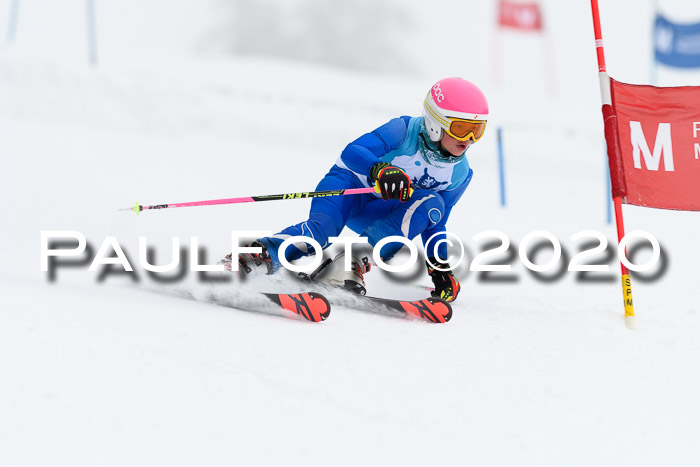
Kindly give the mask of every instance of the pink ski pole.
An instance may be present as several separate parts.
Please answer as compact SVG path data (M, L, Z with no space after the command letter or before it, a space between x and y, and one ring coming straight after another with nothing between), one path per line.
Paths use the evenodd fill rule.
M369 187L367 188L360 188L333 190L310 192L290 193L258 196L234 198L178 203L143 206L137 203L132 207L119 209L121 211L134 211L138 216L141 211L157 209L218 205L278 200L300 199L331 196L348 195L368 193L375 193L375 187Z

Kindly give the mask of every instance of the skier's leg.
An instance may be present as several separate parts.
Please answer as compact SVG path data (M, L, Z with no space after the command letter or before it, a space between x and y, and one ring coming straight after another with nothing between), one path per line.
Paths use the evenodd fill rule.
M348 196L335 196L315 198L312 201L309 216L307 220L289 227L274 235L257 240L260 244L266 248L272 263L272 272L276 271L280 266L278 250L283 241L293 236L305 236L314 239L325 249L329 244L328 238L339 235L351 214L360 210L363 205L375 197L369 195L352 195ZM356 176L348 170L333 167L329 172L319 183L316 191L355 188L363 187ZM286 248L284 257L290 262L314 252L313 248L305 242L296 242Z
M389 236L401 236L411 239L425 230L439 223L445 212L445 206L441 195L431 190L417 189L408 202L374 200L366 204L360 212L348 221L348 226L369 239L369 243L374 246L382 239ZM384 245L380 254L383 260L389 260L399 251L403 244L396 242Z

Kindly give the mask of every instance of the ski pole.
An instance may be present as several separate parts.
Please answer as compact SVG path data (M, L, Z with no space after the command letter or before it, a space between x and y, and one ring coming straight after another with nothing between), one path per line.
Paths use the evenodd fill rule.
M258 196L234 198L178 203L143 206L137 203L132 207L119 209L119 211L134 211L138 216L141 211L157 209L218 205L278 200L301 199L331 196L348 195L368 193L375 193L375 187L370 187L366 188L359 188L308 192L290 193Z

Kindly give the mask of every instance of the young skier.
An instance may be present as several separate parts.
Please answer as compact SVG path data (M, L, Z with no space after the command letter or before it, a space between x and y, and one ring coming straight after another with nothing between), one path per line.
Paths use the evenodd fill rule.
M267 273L275 273L280 267L278 248L284 240L293 236L306 236L314 239L325 249L329 244L329 237L338 236L345 226L367 238L372 246L387 236L401 236L411 239L421 234L428 260L428 272L435 286L434 296L450 301L456 298L460 290L459 282L446 264L447 246L443 241L435 252L434 246L444 235L451 211L469 184L473 173L465 155L466 150L483 135L488 115L487 100L479 88L467 80L459 78L448 78L438 81L426 95L422 117L401 116L351 142L343 151L335 164L317 186L316 191L345 189L375 186L377 193L313 198L307 221L289 227L272 236L258 239L250 245L262 248L261 254L246 254L239 256L239 271L244 274L257 266L264 266ZM305 243L294 243L285 250L285 257L289 262L298 259L314 251ZM388 243L379 252L385 262L395 255L401 247L402 243ZM353 258L354 280L364 286L363 274L369 267ZM231 258L230 254L223 262L230 270Z

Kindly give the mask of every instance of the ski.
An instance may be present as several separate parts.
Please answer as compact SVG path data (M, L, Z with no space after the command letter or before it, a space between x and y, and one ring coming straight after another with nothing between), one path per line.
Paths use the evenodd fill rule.
M362 277L370 268L367 258L355 261L353 271L343 273L342 279L329 280L327 277L332 265L342 258L342 254L333 259L327 258L311 274L299 273L297 277L303 281L312 284L312 289L317 288L328 294L332 303L340 305L372 312L380 311L397 312L406 317L422 319L434 323L444 323L450 320L452 316L452 309L450 304L441 299L433 297L419 300L399 300L366 296L366 291ZM317 322L325 320L330 312L331 305L327 298L319 293L310 292L305 294L288 295L262 294L284 309L291 311L311 321ZM263 260L256 255L249 255L250 263L239 255L239 265L249 274L252 270L252 265L258 266L263 264ZM221 263L230 265L232 259L229 254ZM322 272L325 279L317 280Z
M282 294L262 293L265 297L285 310L290 311L312 322L320 322L326 320L330 314L331 308L330 302L322 294L314 292L309 293L289 294Z
M419 300L403 300L382 298L370 296L354 294L351 292L347 292L354 299L341 302L333 299L333 303L340 305L374 312L383 308L391 311L398 312L408 318L417 318L434 323L446 323L452 318L452 309L450 304L441 299L433 297Z
M449 303L439 298L433 297L417 300L405 300L382 298L364 295L342 287L320 282L312 282L312 284L322 290L333 305L346 307L374 313L397 315L404 318L419 319L434 323L447 323L452 317L452 308Z
M299 273L298 277L302 280L320 287L327 293L333 304L374 312L384 310L400 313L405 317L422 319L434 323L446 323L452 318L452 309L449 303L439 298L434 297L418 300L399 300L367 296L363 278L363 274L369 271L370 266L367 258L357 259L353 258L353 269L333 278L334 269L330 266L338 263L344 254L338 254L335 259L327 258L311 274Z
M169 290L159 289L142 289L148 292L152 292L216 305L243 311L278 314L282 311L285 317L294 318L299 317L312 322L323 322L330 316L331 304L325 296L317 292L303 292L294 294L254 292L250 291L243 293L234 290L220 289L174 288Z
M435 323L446 323L452 318L452 309L449 303L441 299L433 297L420 300L411 301L407 301L366 296L361 296L366 300L380 306L403 313L410 317L419 318Z

